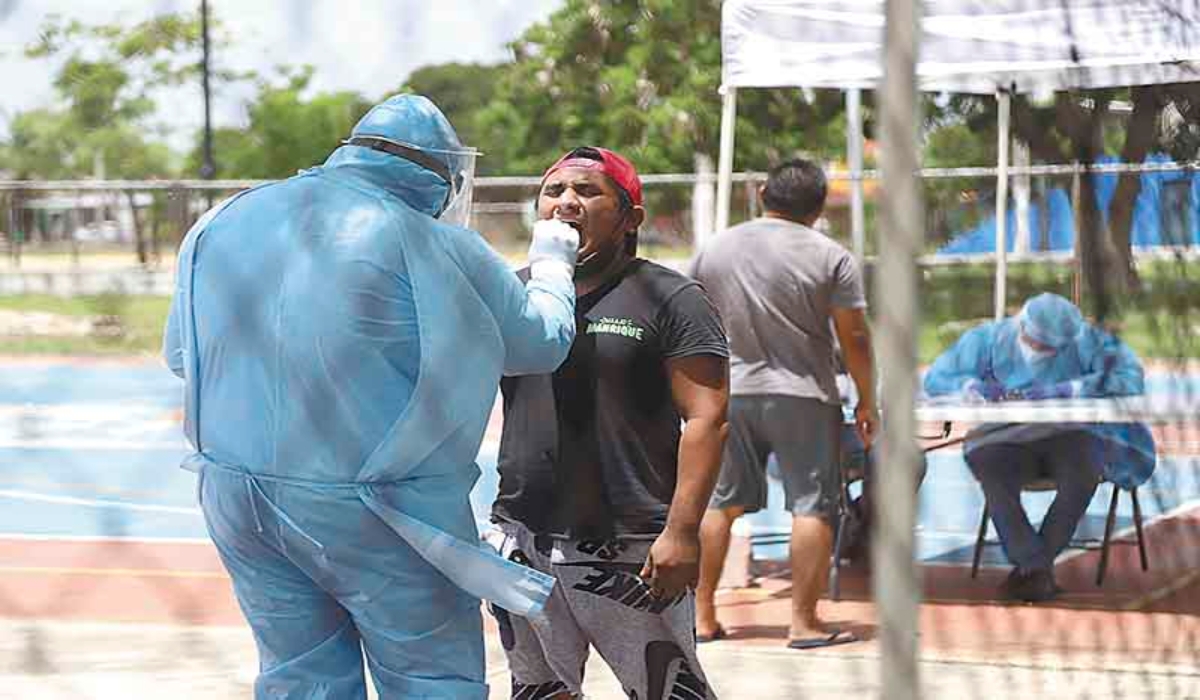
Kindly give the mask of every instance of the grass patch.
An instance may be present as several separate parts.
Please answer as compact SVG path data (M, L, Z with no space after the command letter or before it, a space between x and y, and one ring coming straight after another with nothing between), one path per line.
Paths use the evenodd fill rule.
M41 295L27 295L0 297L0 309L15 311L35 311L73 317L105 318L110 322L103 324L104 332L79 336L32 335L10 336L0 335L0 354L136 355L141 354L157 354L160 349L163 328L170 304L169 297L121 295L116 293L77 297L61 297Z
M1142 358L1200 359L1200 262L1157 261L1139 265L1144 290L1117 300L1107 324ZM158 353L170 298L107 294L68 298L38 295L0 297L0 309L44 312L76 317L113 317L120 333L79 336L0 336L0 354L138 355ZM989 265L964 265L923 269L919 289L922 320L918 341L920 362L930 363L966 330L992 317L993 266ZM1043 291L1053 291L1071 297L1071 274L1064 266L1045 264L1014 264L1009 270L1010 311L1015 312L1024 299ZM879 304L872 298L871 309L878 310Z
M1138 269L1143 289L1113 299L1104 323L1142 358L1183 359L1200 358L1200 287L1200 263L1189 261L1140 261ZM930 362L965 330L993 317L994 266L989 263L922 268L919 286L922 325L919 341L919 354L922 362ZM1027 298L1042 292L1053 292L1071 299L1074 273L1066 265L1047 263L1017 263L1009 266L1007 281L1008 313L1016 313ZM1085 315L1093 308L1085 290L1083 302ZM871 308L878 309L879 305L872 300Z

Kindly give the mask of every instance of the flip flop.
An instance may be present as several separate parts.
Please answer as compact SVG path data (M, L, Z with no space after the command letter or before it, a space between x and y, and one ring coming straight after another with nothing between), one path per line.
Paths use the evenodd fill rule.
M838 629L822 636L799 639L793 639L788 642L788 648L800 650L820 648L833 646L860 641L860 640L853 632Z
M700 644L712 642L724 639L727 635L726 629L719 625L712 634L707 635L696 633L696 643Z

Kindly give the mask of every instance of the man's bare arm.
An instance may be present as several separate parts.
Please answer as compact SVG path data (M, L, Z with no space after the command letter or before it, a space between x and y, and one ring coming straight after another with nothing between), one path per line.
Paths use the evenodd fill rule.
M676 486L664 532L653 545L642 575L650 581L653 588L670 597L697 583L699 561L699 526L718 476L727 429L728 390L728 360L714 355L695 355L666 361L675 406L685 423L679 449Z
M836 333L842 350L844 364L855 384L859 399L859 403L855 410L857 428L864 445L869 448L878 426L878 413L875 395L875 375L871 336L864 308L835 308L832 314Z

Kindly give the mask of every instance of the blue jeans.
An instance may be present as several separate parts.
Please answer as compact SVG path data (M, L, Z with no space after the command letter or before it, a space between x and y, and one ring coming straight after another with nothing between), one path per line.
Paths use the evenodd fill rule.
M1103 464L1103 444L1089 432L1079 430L1027 442L995 442L976 447L966 453L966 460L984 491L990 515L1008 559L1021 571L1050 570L1056 557L1069 543L1078 522L1085 512L1100 481ZM1054 481L1057 493L1039 529L1035 531L1021 503L1020 496L1023 485L1040 480Z

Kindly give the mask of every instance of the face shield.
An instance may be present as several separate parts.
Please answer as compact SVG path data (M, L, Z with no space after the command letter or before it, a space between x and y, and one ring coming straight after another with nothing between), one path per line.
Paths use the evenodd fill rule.
M451 152L446 151L436 152L450 164L450 171L454 174L450 182L451 187L447 195L447 200L442 212L436 218L449 224L464 228L470 228L473 199L473 192L476 162L479 152L472 148Z
M364 147L405 159L434 173L448 185L445 200L434 217L449 224L466 228L469 224L472 206L475 162L479 152L472 148L465 147L453 150L425 148L375 135L364 135L351 137L343 144Z

